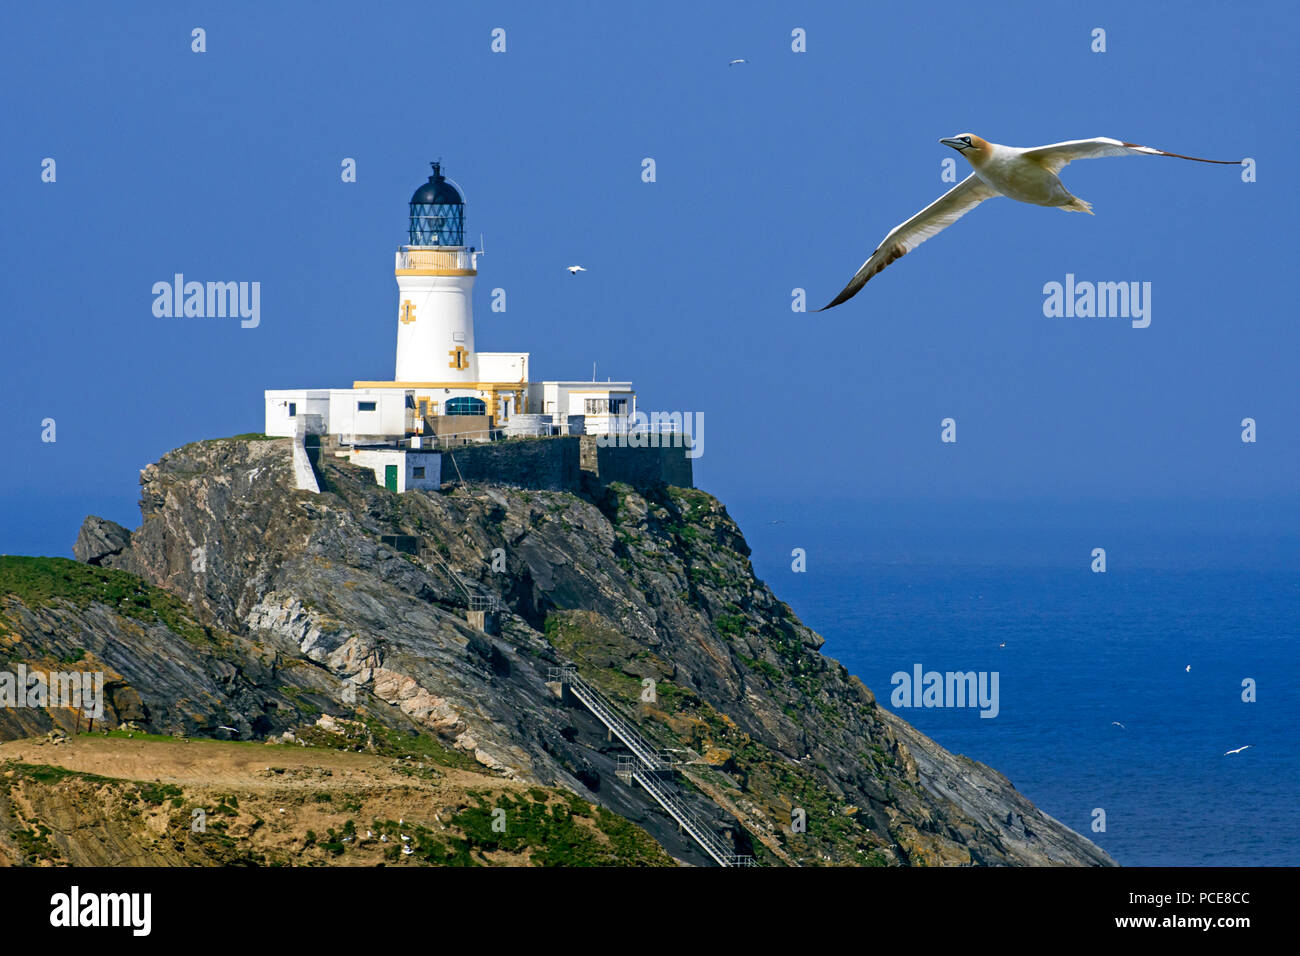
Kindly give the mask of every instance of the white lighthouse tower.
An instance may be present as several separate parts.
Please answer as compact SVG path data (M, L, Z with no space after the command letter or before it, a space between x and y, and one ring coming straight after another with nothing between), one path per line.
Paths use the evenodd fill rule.
M395 272L399 289L395 382L478 383L479 371L474 342L472 290L476 275L477 252L464 246L464 201L458 189L442 175L440 164L435 161L429 181L418 188L410 200L408 243L397 251Z

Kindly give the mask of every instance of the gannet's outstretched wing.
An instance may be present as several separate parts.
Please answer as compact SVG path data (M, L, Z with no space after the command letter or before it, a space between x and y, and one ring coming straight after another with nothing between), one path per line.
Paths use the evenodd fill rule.
M1069 141L1026 149L1021 156L1037 162L1052 173L1057 173L1073 160L1119 156L1150 155L1172 157L1201 162L1234 165L1240 165L1241 161L1222 161L1188 156L1104 137Z
M824 311L852 298L871 278L893 262L952 224L985 200L1000 194L973 173L964 180L914 216L894 228L866 260L848 284L830 304L816 311Z

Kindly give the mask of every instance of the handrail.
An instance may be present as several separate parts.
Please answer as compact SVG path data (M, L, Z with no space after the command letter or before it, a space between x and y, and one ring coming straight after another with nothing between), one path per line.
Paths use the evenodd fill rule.
M652 775L643 770L635 770L631 775L694 839L722 867L750 865L752 858L735 854L727 844Z
M614 704L580 676L572 664L550 668L549 678L569 687L575 698L597 717L631 752L641 765L628 772L623 757L618 760L618 776L626 776L640 784L681 827L722 867L755 865L752 857L734 853L723 840L680 799L658 779L657 774L671 769L672 763L661 756L653 745L619 714Z

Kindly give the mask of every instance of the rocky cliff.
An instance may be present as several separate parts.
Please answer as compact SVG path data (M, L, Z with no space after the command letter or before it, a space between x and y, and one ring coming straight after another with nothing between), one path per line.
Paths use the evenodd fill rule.
M41 632L69 635L63 643L40 637L58 655L82 640L114 669L114 707L150 730L259 738L307 727L323 713L371 721L400 734L414 734L504 781L562 787L641 824L679 860L707 862L646 796L618 779L603 726L547 687L548 668L570 660L657 744L680 755L677 789L703 815L764 863L870 865L1112 865L1104 852L1035 808L996 770L948 752L879 706L866 686L818 650L823 642L754 576L744 538L719 501L699 490L612 485L586 495L469 483L430 493L393 494L374 485L368 473L331 459L319 462L320 496L294 490L289 440L229 440L189 444L141 472L143 523L134 533L98 518L86 519L75 552L94 574L134 576L151 587L144 600L176 600L172 613L190 622L169 638L135 616L129 634L104 617L103 604L10 596L3 613L21 641ZM492 635L466 620L470 595L495 596L502 609Z

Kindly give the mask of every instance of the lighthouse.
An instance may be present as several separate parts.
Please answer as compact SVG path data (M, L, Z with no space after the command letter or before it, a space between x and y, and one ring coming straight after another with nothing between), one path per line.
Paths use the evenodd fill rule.
M420 486L420 481L435 481L433 466L412 457L417 452L508 437L626 433L637 419L636 394L630 381L592 380L533 380L529 352L476 350L472 301L480 251L465 245L465 202L462 190L443 174L441 162L433 162L431 175L415 189L406 207L405 240L394 256L397 287L396 357L392 379L353 381L352 388L278 389L265 391L265 435L290 437L327 436L332 446L378 467L380 449L385 476L390 465L397 469L396 490ZM528 317L534 334L547 334L545 315ZM372 328L392 329L378 310ZM586 364L586 354L578 352L573 364ZM582 347L581 333L574 336L574 348ZM401 462L389 460L401 449Z
M474 342L472 291L477 272L477 252L464 244L464 199L459 189L441 173L441 164L434 161L428 181L417 188L409 201L408 242L396 252L395 273L398 287L397 344L394 380L400 382L474 383L480 380Z

